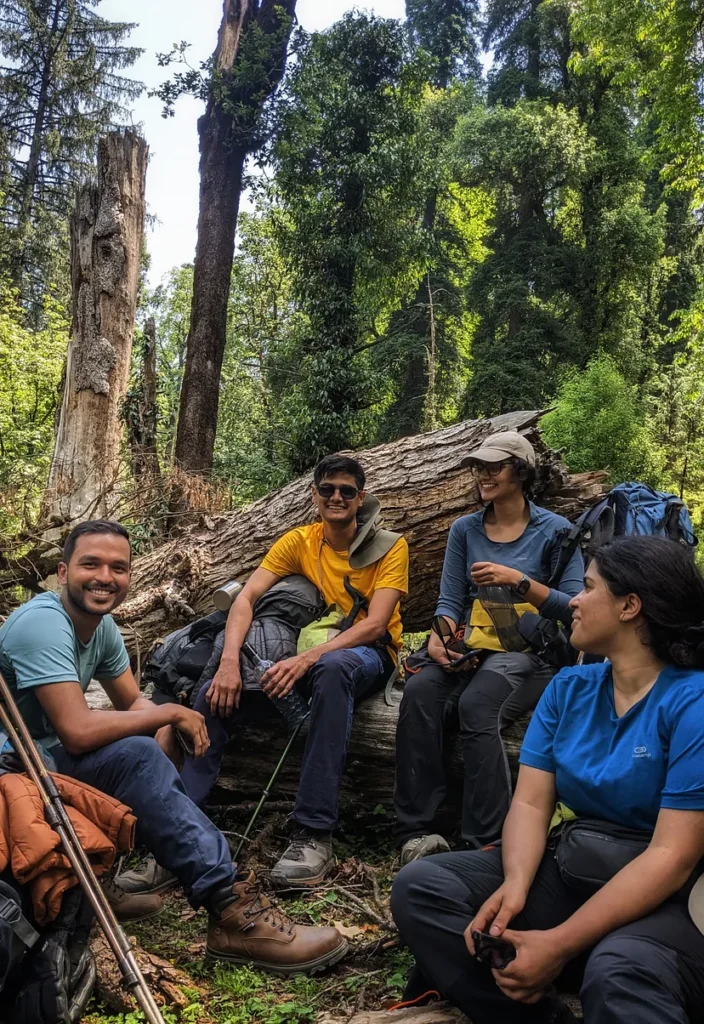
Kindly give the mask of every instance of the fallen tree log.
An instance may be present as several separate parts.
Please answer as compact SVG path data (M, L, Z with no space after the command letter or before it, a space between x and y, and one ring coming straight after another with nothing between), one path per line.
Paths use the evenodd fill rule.
M349 753L341 791L341 802L350 810L371 813L380 804L389 811L392 807L395 767L395 735L402 690L400 682L391 693L391 706L387 706L382 692L362 703L355 711ZM263 698L260 705L247 710L246 699L259 703L259 695L244 694L242 722L234 731L224 759L219 781L212 794L211 802L215 804L237 804L260 797L285 744L286 736L283 721L275 711L268 711L268 698ZM294 799L298 786L303 742L293 748L279 775L272 795L275 800ZM448 759L449 790L447 812L452 816L459 805L463 764L456 739L449 744ZM515 766L528 717L519 720L504 731L504 738L511 763Z
M411 592L402 609L406 631L426 630L434 608L448 529L454 518L477 508L477 498L471 474L462 464L468 453L487 435L500 430L519 430L529 438L539 453L537 501L571 519L602 492L604 473L570 476L556 453L547 450L537 427L540 412L511 412L493 419L468 421L357 453L367 473L368 487L380 499L386 527L404 532L410 546ZM159 636L212 609L212 592L229 579L246 579L276 538L284 532L313 520L309 474L245 507L226 514L201 517L201 522L135 561L130 598L115 615L133 652L138 646L142 654Z

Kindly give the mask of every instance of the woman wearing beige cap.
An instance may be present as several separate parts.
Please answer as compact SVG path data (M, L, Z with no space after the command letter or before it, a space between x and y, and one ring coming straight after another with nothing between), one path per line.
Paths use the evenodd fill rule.
M476 849L498 837L511 800L511 778L500 729L534 707L556 669L530 650L506 651L489 616L476 598L480 586L502 584L511 591L516 612L537 611L545 618L570 623L569 600L582 589L584 568L578 548L553 586L547 585L557 564L561 540L571 524L564 518L535 505L530 499L535 476L535 451L525 437L511 430L490 436L468 456L484 509L456 520L450 528L436 613L448 621L453 631L466 622L465 641L470 648L488 652L476 673L452 669L451 660L462 656L447 650L440 637L432 632L427 651L434 662L406 680L396 739L397 764L395 802L402 863L450 849L446 840L432 828L446 792L443 746L446 706L457 697L465 774L461 834L467 845Z

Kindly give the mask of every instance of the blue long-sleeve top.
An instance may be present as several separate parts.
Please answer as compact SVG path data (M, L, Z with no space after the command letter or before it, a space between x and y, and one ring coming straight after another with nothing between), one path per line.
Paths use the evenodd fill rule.
M444 562L436 614L448 616L457 623L465 621L478 590L472 580L470 570L474 562L492 562L519 570L527 577L546 585L557 564L562 536L572 527L567 519L529 502L530 519L522 535L512 542L494 542L487 536L484 525L486 509L458 518L450 528ZM548 597L539 610L541 615L569 624L571 620L569 600L583 589L584 568L581 550L578 546Z

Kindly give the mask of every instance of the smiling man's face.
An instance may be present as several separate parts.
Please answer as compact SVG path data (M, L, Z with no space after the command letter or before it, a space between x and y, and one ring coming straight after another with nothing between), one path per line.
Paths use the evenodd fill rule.
M128 541L123 537L108 533L96 533L79 536L68 564L61 561L58 568L59 582L65 587L68 600L75 609L92 616L102 616L109 613L123 602L127 594L130 579L131 553Z
M319 488L314 485L312 490L314 502L323 521L340 526L346 526L356 519L357 513L361 507L366 492L358 490L355 476L344 473L335 473L324 478L320 483Z

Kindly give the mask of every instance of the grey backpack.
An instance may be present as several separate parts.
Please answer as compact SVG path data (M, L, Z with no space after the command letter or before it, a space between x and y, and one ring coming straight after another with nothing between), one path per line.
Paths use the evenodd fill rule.
M174 702L192 704L204 683L215 675L222 655L227 614L218 610L173 633L154 646L143 669L142 680L152 683L154 703ZM274 662L295 654L298 635L301 628L320 616L326 605L316 586L303 576L293 575L281 579L256 602L253 621L247 636L248 641L260 657ZM247 658L240 658L243 685L245 689L258 688L257 678Z

